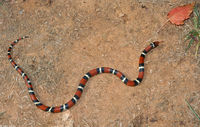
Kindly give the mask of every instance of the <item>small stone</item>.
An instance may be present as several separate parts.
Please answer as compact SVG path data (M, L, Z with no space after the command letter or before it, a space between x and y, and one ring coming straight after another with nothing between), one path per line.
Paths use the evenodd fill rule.
M159 121L155 118L152 118L151 117L150 122L156 122Z
M185 125L183 121L180 121L180 124L181 126Z
M101 11L100 8L98 8L94 11L99 12Z
M23 14L24 10L20 10L19 13L19 14Z
M120 13L119 16L119 17L123 17L125 14L124 13Z

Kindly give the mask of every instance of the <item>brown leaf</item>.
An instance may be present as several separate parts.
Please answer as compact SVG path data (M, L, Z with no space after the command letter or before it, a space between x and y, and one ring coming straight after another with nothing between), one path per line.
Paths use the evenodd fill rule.
M192 13L194 5L196 4L194 3L192 3L187 5L181 6L179 6L171 10L168 14L169 15L167 15L171 23L178 25L182 25L184 24L184 20L188 19L189 18L191 13Z

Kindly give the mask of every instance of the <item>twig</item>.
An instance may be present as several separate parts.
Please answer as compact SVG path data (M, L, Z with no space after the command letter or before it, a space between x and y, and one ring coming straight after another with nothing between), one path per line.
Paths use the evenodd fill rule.
M164 22L164 23L153 35L147 40L145 41L147 42L152 41L150 40L155 39L156 35L162 30L169 20L169 19Z
M161 29L165 28L164 27L170 19L169 19L165 21L164 24L160 27L156 33L158 33L162 30Z

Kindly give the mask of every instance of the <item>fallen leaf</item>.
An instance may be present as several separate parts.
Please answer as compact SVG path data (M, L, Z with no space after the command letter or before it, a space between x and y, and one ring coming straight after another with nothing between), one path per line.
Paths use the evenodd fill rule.
M196 4L194 3L193 3L186 5L177 7L171 10L168 14L169 15L167 15L171 23L178 25L182 25L184 24L184 20L188 19L189 18L191 13L192 13L194 5Z

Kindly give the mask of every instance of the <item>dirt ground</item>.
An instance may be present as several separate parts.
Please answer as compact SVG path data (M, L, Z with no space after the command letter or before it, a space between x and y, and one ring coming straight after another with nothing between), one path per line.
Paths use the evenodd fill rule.
M183 26L177 26L167 23L163 30L159 34L155 35L156 31L162 26L167 19L167 14L169 10L177 6L187 4L195 1L200 4L199 0L93 0L0 0L0 90L0 126L24 127L28 126L41 127L115 127L199 127L200 123L188 107L185 101L186 99L200 115L200 57L196 58L194 56L195 49L194 45L186 54L185 49L187 44L183 42L185 34L192 28L192 19L187 20ZM124 85L116 76L108 74L102 74L94 77L89 80L80 100L71 109L61 113L52 114L39 110L31 101L25 84L21 76L16 72L7 59L7 50L11 42L15 40L19 37L26 35L31 37L20 42L15 47L12 54L13 58L27 74L32 82L37 96L41 102L49 106L56 106L66 103L74 94L81 78L85 73L94 68L105 66L111 67L121 71L130 79L134 80L138 74L138 61L142 50L148 45L151 40L159 40L164 41L160 46L149 53L145 60L145 73L143 81L138 87L129 87Z

